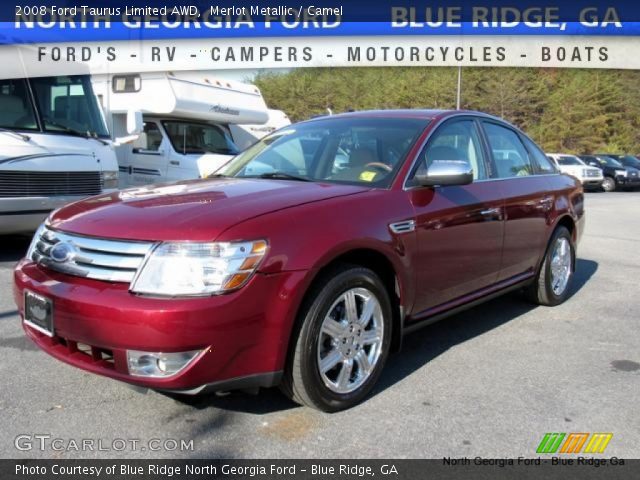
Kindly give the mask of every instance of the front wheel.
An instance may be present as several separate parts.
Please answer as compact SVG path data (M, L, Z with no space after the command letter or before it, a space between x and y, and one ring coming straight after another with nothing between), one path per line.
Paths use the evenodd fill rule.
M553 234L535 282L527 288L526 295L532 302L541 305L554 306L564 302L568 296L574 272L575 258L575 250L570 232L563 226L559 226Z
M301 312L300 325L294 333L297 337L283 380L282 389L284 393L298 403L329 412L337 411L352 407L363 399L376 383L386 361L391 340L392 308L388 292L380 279L372 270L354 266L343 266L317 282Z
M614 179L610 177L605 177L602 183L602 187L603 191L608 192L612 192L616 190L616 183Z

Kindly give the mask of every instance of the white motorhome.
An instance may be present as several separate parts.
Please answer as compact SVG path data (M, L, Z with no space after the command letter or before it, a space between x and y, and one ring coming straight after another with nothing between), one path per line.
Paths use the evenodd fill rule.
M95 97L89 75L75 75L32 78L0 79L0 234L16 233L33 231L53 209L84 197L114 190L118 185L118 165L106 124Z
M268 121L267 108L261 93L255 86L234 81L212 78L201 78L168 72L94 76L94 88L106 112L113 136L125 134L125 114L132 109L142 113L144 124L143 132L133 143L116 148L119 166L121 187L205 177L215 171L240 151L234 142L229 128L231 124L258 124Z
M282 110L268 109L268 121L264 124L242 125L230 125L230 130L235 144L242 150L247 148L267 135L279 129L291 124L289 117Z

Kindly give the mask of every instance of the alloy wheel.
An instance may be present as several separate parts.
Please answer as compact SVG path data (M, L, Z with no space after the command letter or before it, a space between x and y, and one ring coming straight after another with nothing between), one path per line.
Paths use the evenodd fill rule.
M362 386L371 375L377 365L382 349L384 330L383 315L380 303L374 293L365 288L352 288L339 296L330 307L322 323L318 340L317 363L320 375L326 387L335 393L342 394L350 393Z
M559 237L556 241L551 258L551 287L555 295L558 296L562 295L567 287L571 275L572 263L572 255L570 241L565 237Z

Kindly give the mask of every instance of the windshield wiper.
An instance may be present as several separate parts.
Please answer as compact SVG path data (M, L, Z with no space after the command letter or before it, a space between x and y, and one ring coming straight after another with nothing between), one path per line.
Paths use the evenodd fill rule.
M214 173L209 175L208 174L207 178L226 178L229 176L224 174L218 173Z
M63 130L63 131L72 135L77 136L88 139L92 139L97 141L104 145L109 145L109 143L103 139L99 138L96 132L87 131L85 132L74 129L63 124L57 122L48 118L44 118L45 126L50 125Z
M6 128L0 127L0 132L2 132L12 134L20 138L25 142L29 142L31 138L29 135L23 134Z
M256 176L256 178L275 179L283 179L301 181L310 183L311 179L304 177L284 172L274 171L276 172L270 172L261 174Z

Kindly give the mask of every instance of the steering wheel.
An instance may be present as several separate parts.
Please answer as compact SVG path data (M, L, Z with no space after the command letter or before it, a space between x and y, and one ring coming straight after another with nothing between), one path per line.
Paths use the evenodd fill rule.
M391 172L392 168L388 165L381 162L370 162L365 165L365 168L373 168L387 172Z

